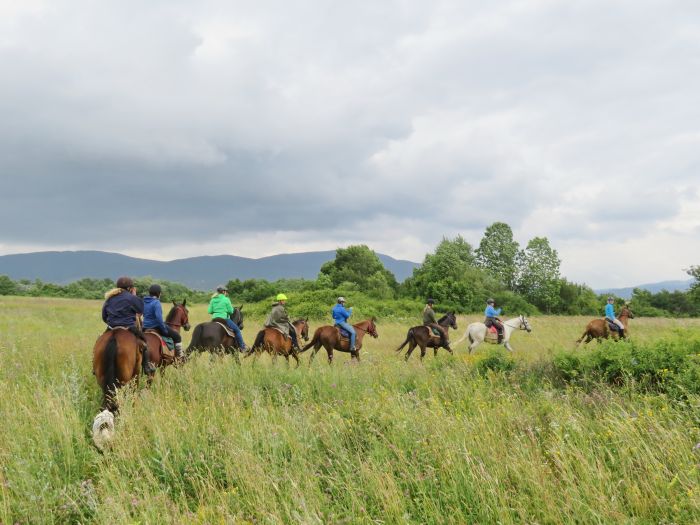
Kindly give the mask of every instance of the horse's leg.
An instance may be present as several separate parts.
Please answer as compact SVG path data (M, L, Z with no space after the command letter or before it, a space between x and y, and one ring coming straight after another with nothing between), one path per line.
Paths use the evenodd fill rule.
M425 343L419 343L420 349L421 349L420 358L421 362L422 362L425 356L427 351Z
M333 357L333 347L329 345L327 346L324 345L327 352L328 357L328 361L329 365L332 365Z
M469 346L469 354L471 354L474 349L480 344L480 341L474 340Z
M504 341L504 346L508 351L512 352L513 350L508 341Z
M296 351L295 351L291 354L294 359L295 359L296 363L296 367L294 368L298 368L300 365L300 361L298 357L298 355Z
M408 360L414 350L416 346L416 344L415 340L411 340L409 344L409 347L405 356L405 361L409 361Z

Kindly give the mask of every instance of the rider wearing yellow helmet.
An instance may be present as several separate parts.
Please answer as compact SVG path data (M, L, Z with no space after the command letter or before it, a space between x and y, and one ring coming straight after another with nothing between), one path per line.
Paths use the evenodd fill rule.
M292 344L295 349L300 350L297 338L296 330L290 321L285 306L288 297L283 293L279 293L276 297L276 302L273 304L271 312L264 324L264 326L274 328L280 331L292 339Z

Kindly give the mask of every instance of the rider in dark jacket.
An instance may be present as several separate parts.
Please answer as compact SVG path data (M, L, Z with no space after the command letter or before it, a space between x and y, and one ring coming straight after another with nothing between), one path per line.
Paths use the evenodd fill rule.
M149 360L147 348L144 336L137 324L137 316L143 314L144 308L143 302L140 298L136 296L136 290L133 280L128 277L120 277L116 283L116 287L105 294L105 302L102 309L102 319L107 325L109 329L120 327L128 328L137 338L140 342L142 349L142 364L144 373L151 374L155 372L155 367Z
M433 298L428 298L423 313L423 324L430 328L434 328L439 332L441 341L440 343L444 348L449 349L450 348L447 330L438 324L435 312L433 308L434 302Z

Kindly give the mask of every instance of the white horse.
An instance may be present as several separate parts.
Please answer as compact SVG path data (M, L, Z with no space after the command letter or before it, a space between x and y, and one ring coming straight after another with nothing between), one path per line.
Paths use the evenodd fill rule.
M457 342L452 344L454 348L468 337L470 342L469 349L470 354L478 345L484 341L488 343L497 344L497 334L489 331L483 322L475 322L470 324L462 337ZM516 330L524 330L531 332L531 328L524 314L519 316L502 322L504 328L503 341L504 347L510 351L513 350L509 343L510 336Z

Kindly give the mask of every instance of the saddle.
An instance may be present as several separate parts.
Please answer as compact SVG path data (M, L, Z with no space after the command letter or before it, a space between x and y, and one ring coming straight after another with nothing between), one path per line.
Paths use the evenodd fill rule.
M606 320L607 323L610 330L614 332L618 332L620 331L620 327L614 323Z
M498 331L496 327L493 325L492 325L487 328L489 333L496 334L497 336Z
M231 337L236 338L236 336L233 332L228 326L225 319L221 318L215 318L211 321L220 324L227 334Z
M172 338L163 336L155 330L145 330L144 333L149 334L155 335L159 340L161 344L161 355L167 358L175 359L175 344Z
M350 339L350 333L345 329L337 325L335 327L339 332L341 339Z
M433 335L439 337L441 337L441 332L440 334L439 330L434 327L430 327L431 330Z
M275 326L265 326L265 329L271 329L276 331L283 335L285 339L289 339L290 337L290 335L286 333L282 330L279 328Z

